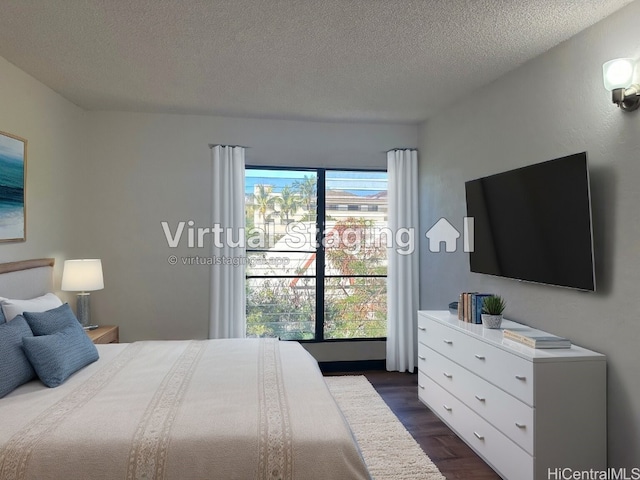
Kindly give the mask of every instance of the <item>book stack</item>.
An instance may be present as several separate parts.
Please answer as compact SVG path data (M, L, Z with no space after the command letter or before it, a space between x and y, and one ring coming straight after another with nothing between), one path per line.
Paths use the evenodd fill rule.
M532 348L539 349L566 348L570 348L571 344L570 340L566 338L556 336L548 333L533 329L514 330L506 329L503 332L503 339L509 341L515 342Z
M493 294L473 292L464 292L460 294L458 305L458 319L469 323L481 324L482 304L484 298Z

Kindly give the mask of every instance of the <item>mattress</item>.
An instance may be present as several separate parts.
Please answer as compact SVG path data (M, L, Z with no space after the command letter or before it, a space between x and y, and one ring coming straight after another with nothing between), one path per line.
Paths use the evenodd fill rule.
M262 479L366 479L370 477L348 425L325 384L315 360L296 342L283 342L273 339L231 339L227 340L158 341L98 345L101 359L76 373L59 387L50 389L35 381L27 383L0 400L0 476L3 480L22 479Z

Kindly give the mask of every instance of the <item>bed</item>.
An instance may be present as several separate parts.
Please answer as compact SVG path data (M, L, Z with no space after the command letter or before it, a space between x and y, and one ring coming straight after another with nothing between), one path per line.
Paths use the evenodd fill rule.
M58 387L48 388L36 379L17 388L0 400L0 479L11 479L265 479L365 479L370 477L348 425L327 388L315 360L297 342L283 342L273 339L231 339L227 340L149 341L120 344L97 345L99 359L78 371ZM12 298L33 298L51 290L52 261L44 266L31 262L7 272L6 264L0 264L0 296Z

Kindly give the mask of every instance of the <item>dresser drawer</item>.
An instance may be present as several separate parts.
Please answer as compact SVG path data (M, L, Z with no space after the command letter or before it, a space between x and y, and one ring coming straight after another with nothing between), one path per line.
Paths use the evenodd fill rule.
M418 337L419 342L446 357L454 359L456 363L484 378L501 389L521 400L530 406L534 406L533 363L502 349L424 316L419 316Z
M432 350L424 344L419 344L418 362L419 370L452 394L494 426L500 431L532 455L534 454L533 444L534 409L512 396L447 358Z
M422 401L446 423L502 476L508 480L534 480L534 459L526 452L447 391L423 373L419 372L419 394Z
M418 371L418 398L424 403L428 405L426 393L426 388L427 382L425 381L429 378L422 371Z

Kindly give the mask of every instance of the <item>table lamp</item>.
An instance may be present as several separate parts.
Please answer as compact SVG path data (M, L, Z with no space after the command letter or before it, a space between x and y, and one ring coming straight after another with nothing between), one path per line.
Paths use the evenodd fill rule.
M78 259L76 260L66 260L64 263L61 288L64 291L77 291L77 307L76 312L78 320L85 329L97 328L97 325L91 325L90 320L90 291L102 290L104 287L101 259Z

